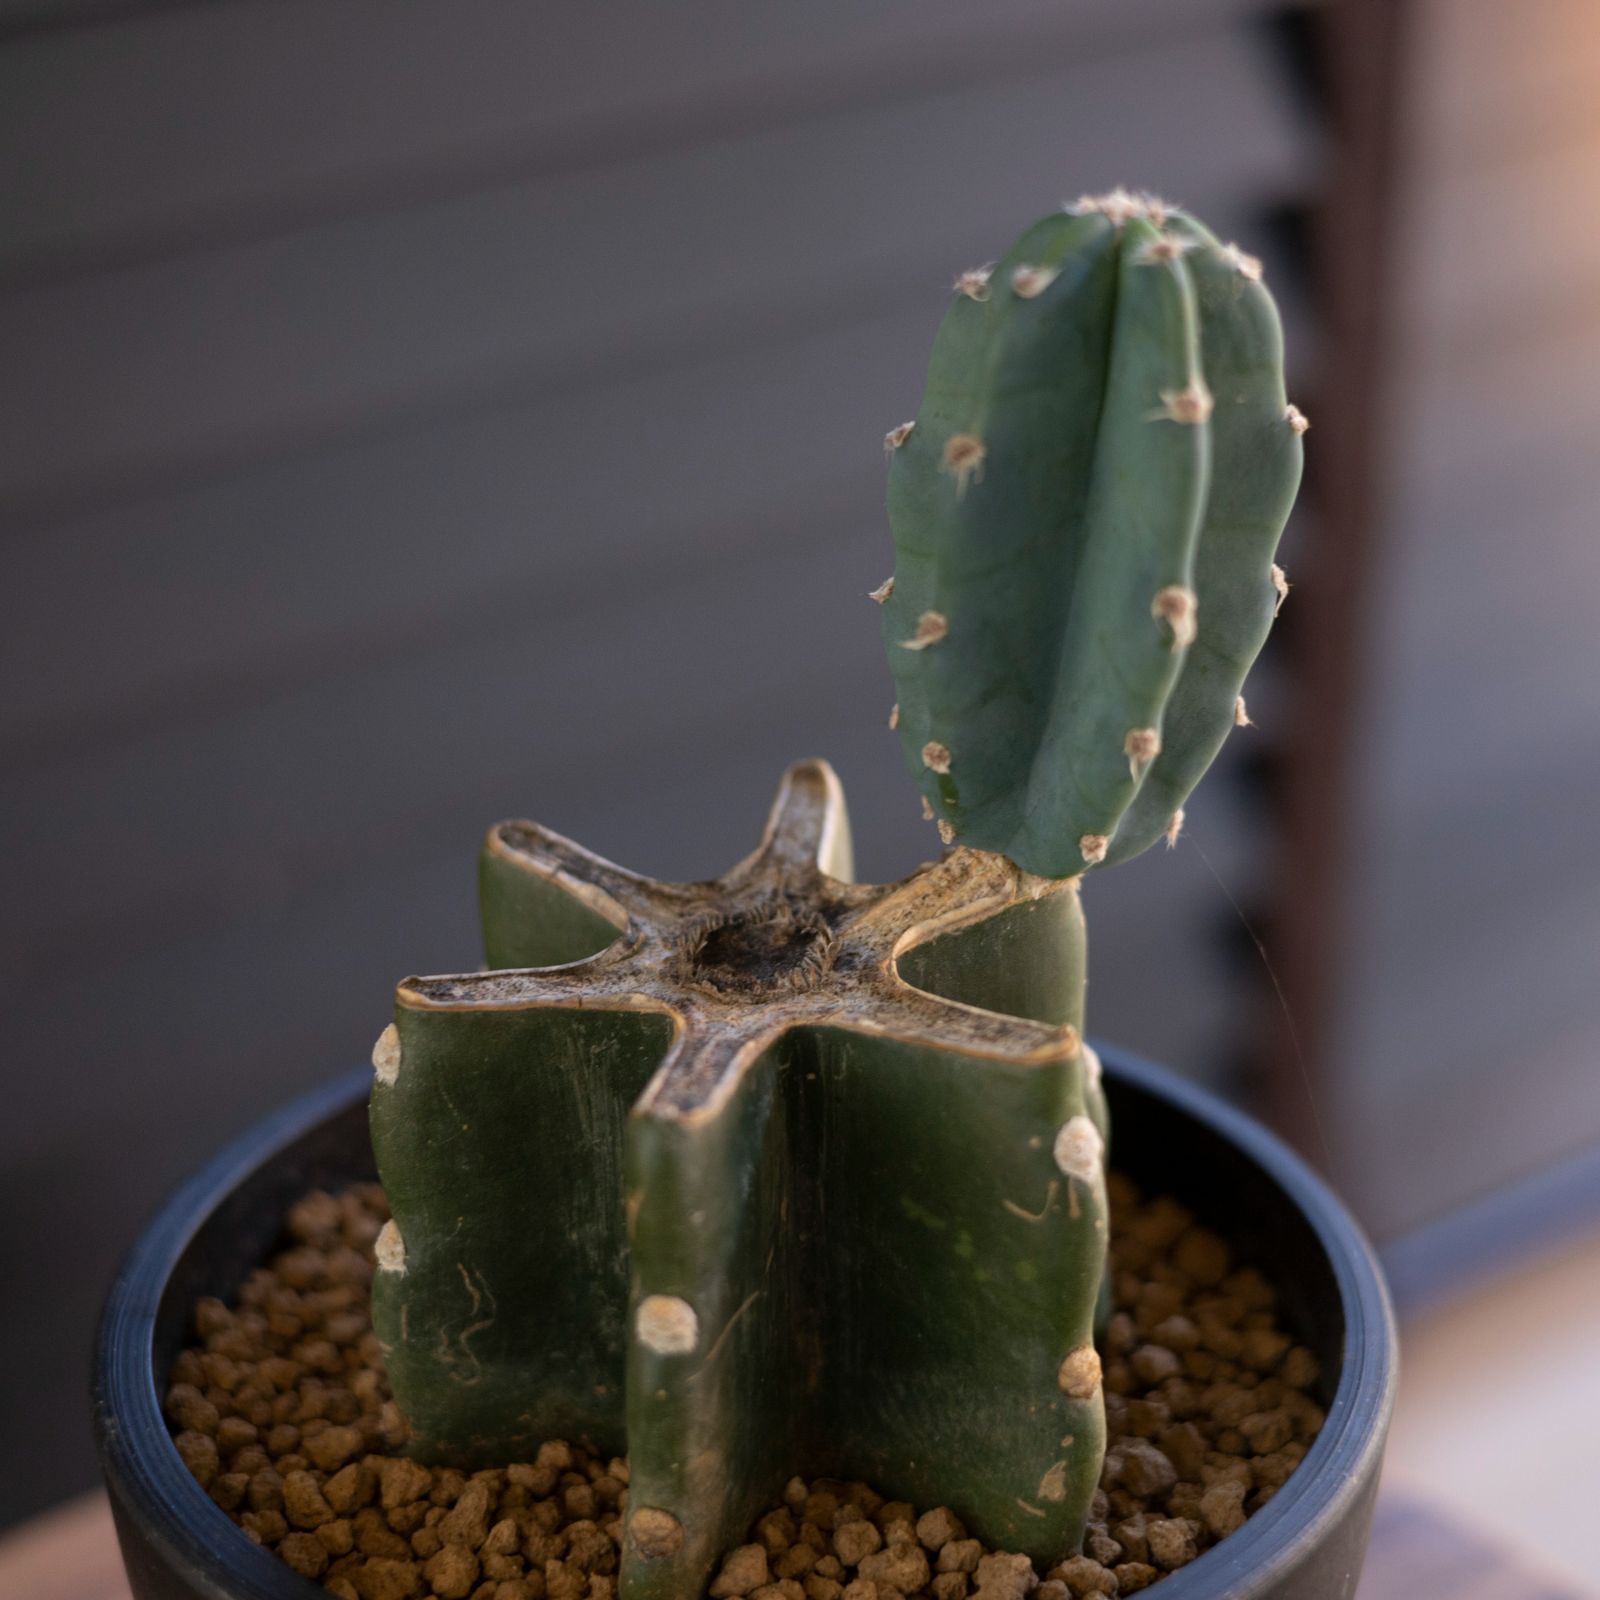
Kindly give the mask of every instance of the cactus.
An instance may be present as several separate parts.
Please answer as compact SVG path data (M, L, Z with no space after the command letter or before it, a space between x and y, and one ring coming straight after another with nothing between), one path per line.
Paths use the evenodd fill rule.
M1032 879L1001 857L964 849L890 887L854 885L842 796L829 768L814 762L790 769L759 850L713 884L662 884L632 875L529 823L491 831L482 882L491 971L402 983L394 1026L380 1039L370 1120L395 1219L382 1241L373 1306L391 1380L422 1455L472 1465L521 1459L545 1436L580 1437L631 1457L622 1589L631 1597L697 1594L712 1564L797 1469L865 1478L919 1503L953 1503L994 1541L1049 1558L1076 1544L1098 1473L1104 1430L1091 1332L1106 1228L1102 1162L1104 1115L1092 1053L1081 1045L1082 923L1075 882Z
M894 1498L950 1506L987 1542L1048 1563L1079 1547L1105 1444L1094 1330L1104 1274L1106 1117L1095 1054L1083 1041L1082 868L1142 850L1165 830L1235 719L1239 686L1275 610L1271 554L1296 485L1302 420L1283 401L1277 320L1253 264L1182 215L1117 193L1037 224L993 272L969 274L937 340L923 412L890 435L897 574L881 591L903 743L949 850L899 884L856 885L842 792L823 762L789 769L759 848L715 881L677 885L634 875L529 822L491 829L481 868L486 971L405 981L374 1054L373 1143L394 1215L379 1241L374 1320L416 1454L469 1467L515 1461L556 1435L630 1457L621 1577L623 1600L688 1598L794 1472L867 1479Z
M896 548L895 578L880 592L904 758L950 839L1004 854L1033 872L1056 877L1128 858L1181 827L1183 803L1243 711L1239 689L1269 630L1283 587L1272 557L1299 483L1304 417L1285 401L1279 321L1256 262L1174 208L1118 191L1040 220L994 268L963 275L934 347L923 405L914 422L892 431L889 507Z

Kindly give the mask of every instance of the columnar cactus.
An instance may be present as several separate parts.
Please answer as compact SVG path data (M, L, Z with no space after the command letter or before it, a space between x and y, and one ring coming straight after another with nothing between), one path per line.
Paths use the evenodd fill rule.
M514 1461L555 1435L630 1455L631 1474L621 1584L626 1600L698 1596L717 1558L796 1471L870 1480L890 1496L952 1507L986 1541L1048 1562L1078 1547L1105 1440L1093 1318L1104 1275L1106 1118L1095 1054L1082 1040L1084 949L1078 873L1159 837L1235 719L1239 683L1274 611L1270 557L1298 474L1298 414L1283 403L1276 320L1253 264L1184 217L1118 194L1039 223L994 271L966 275L937 345L923 412L891 435L897 572L883 599L903 741L951 850L900 884L856 885L841 790L823 762L790 769L758 850L711 883L659 883L628 872L529 822L490 830L481 881L488 970L405 982L374 1055L373 1141L395 1218L379 1241L374 1311L390 1377L419 1454L468 1466Z
M788 773L761 848L713 884L663 884L634 876L531 824L503 824L490 834L482 876L490 971L406 982L377 1052L371 1128L395 1219L380 1243L374 1312L391 1379L423 1455L472 1465L517 1459L554 1434L631 1454L624 1588L630 1595L693 1596L716 1558L797 1467L869 1479L911 1499L955 1503L996 1541L1049 1556L1075 1543L1096 1481L1104 1431L1091 1335L1105 1233L1103 1102L1091 1051L1081 1043L1082 921L1075 881L1033 879L1000 856L960 849L899 885L854 885L842 794L826 765L806 762Z

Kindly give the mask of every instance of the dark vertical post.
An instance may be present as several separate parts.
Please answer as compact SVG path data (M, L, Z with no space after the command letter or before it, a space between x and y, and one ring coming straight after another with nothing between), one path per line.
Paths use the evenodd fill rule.
M1322 340L1307 459L1307 497L1313 534L1297 557L1291 623L1286 629L1293 700L1281 774L1280 846L1271 919L1274 958L1292 1023L1276 1010L1267 1049L1266 1108L1274 1125L1314 1159L1326 1154L1314 1107L1333 1072L1331 1020L1342 949L1345 864L1351 857L1352 736L1363 695L1367 604L1378 547L1386 343L1396 274L1393 219L1402 155L1400 117L1412 7L1404 0L1329 0L1316 21L1332 142L1328 180L1312 219L1313 293Z

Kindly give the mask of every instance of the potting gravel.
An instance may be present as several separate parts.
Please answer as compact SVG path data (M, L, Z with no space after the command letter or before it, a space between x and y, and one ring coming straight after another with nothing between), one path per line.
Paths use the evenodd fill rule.
M289 1247L249 1278L233 1308L208 1298L195 1307L196 1344L176 1358L165 1403L178 1451L198 1481L249 1537L342 1600L614 1600L629 1466L557 1440L542 1445L534 1460L472 1473L421 1465L401 1455L406 1426L389 1393L368 1311L374 1241L389 1212L380 1186L362 1185L341 1194L310 1193L288 1213ZM1128 1182L1111 1177L1113 1312L1101 1343L1109 1444L1083 1550L1040 1574L1025 1556L988 1550L946 1506L921 1511L857 1483L794 1480L712 1578L712 1600L1024 1600L1142 1592L1241 1526L1291 1475L1325 1419L1309 1392L1318 1377L1316 1358L1276 1325L1273 1289L1254 1268L1233 1266L1227 1245L1170 1198L1143 1201Z

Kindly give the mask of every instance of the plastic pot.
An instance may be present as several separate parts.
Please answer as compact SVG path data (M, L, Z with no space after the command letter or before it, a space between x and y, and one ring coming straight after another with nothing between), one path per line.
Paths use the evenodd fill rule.
M1115 1133L1114 1163L1149 1193L1171 1193L1227 1238L1240 1258L1259 1267L1278 1290L1284 1324L1322 1363L1327 1422L1306 1458L1271 1502L1234 1533L1151 1591L1163 1600L1347 1600L1355 1591L1366 1546L1397 1374L1397 1340L1388 1296L1370 1246L1340 1202L1297 1156L1257 1123L1183 1080L1113 1049L1102 1049ZM291 1103L233 1143L172 1197L131 1251L107 1299L96 1344L92 1399L99 1452L134 1600L314 1600L325 1592L252 1543L192 1479L171 1442L159 1400L171 1362L187 1340L192 1306L203 1294L231 1298L249 1273L278 1247L286 1208L311 1187L337 1188L375 1176L365 1120L370 1073L365 1068Z

